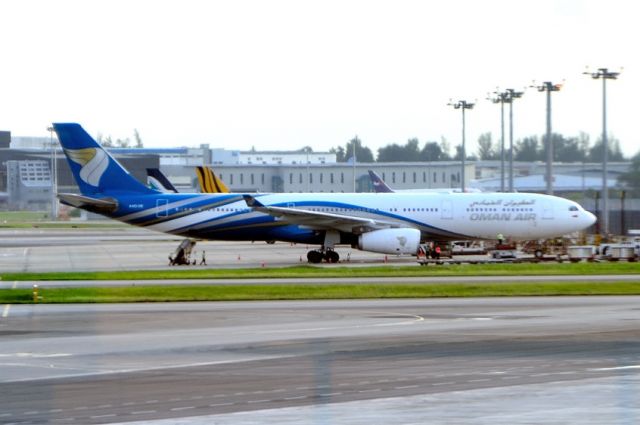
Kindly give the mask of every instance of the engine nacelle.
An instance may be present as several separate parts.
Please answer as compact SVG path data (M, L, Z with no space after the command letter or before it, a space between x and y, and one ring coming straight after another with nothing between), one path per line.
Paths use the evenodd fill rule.
M358 249L368 251L389 254L398 254L396 255L406 254L415 255L418 249L421 234L419 230L411 228L396 228L392 229L383 229L364 233L358 236Z

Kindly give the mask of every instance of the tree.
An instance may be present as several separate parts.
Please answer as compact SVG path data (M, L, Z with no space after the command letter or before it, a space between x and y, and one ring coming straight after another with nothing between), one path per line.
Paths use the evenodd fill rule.
M137 129L134 129L134 135L135 147L138 148L143 148L143 142Z
M344 155L346 156L345 161L349 161L353 155L355 145L356 162L361 163L370 163L374 162L374 158L372 152L368 147L364 147L360 139L356 136L348 142L344 150Z
M103 139L102 144L105 147L114 147L114 143L111 137L112 136L107 136L107 137Z
M104 147L113 147L113 143L110 136L106 138L100 133L98 133L96 137L96 141L101 145Z
M621 151L619 142L616 138L612 137L608 137L608 141L607 145L608 149L608 161L624 161L624 156ZM603 162L603 144L602 137L600 137L592 148L588 152L587 160L591 162Z
M453 159L457 161L461 161L462 157L462 144L455 146L455 150L456 152L453 158ZM468 152L464 152L466 153L466 160L473 160L473 161L477 160L477 157L468 154Z
M443 153L440 145L436 142L427 142L424 146L420 153L420 160L429 162L434 161L439 161L443 160Z
M584 132L580 132L577 138L578 138L578 143L580 147L580 149L582 153L582 161L585 161L587 157L589 149L590 143L590 138L588 134Z
M554 158L554 161L567 162L578 162L583 161L586 155L586 151L584 150L580 139L575 137L571 138L566 138L559 134L553 133L552 138ZM546 145L545 147L545 161L546 159Z
M462 150L463 152L462 144L458 145L457 145L454 147L455 153L453 157L453 160L460 161L462 158L463 154Z
M480 135L478 139L478 155L481 160L492 160L499 159L499 154L493 145L492 136L493 135L489 132Z
M344 149L344 148L340 146L336 148L331 148L329 152L331 153L335 153L336 155L336 162L344 162L346 161Z
M517 142L515 147L514 160L519 161L537 161L543 159L543 152L540 148L539 140L538 140L537 136L530 136L523 139Z
M420 157L419 142L417 138L413 138L408 140L406 144L402 146L395 144L388 145L378 149L377 162L397 162L402 161L406 162L417 161Z
M117 138L119 139L116 139L115 145L120 148L127 148L131 147L131 143L129 138L121 139Z
M440 147L442 152L440 161L441 160L443 161L447 160L451 159L449 152L450 152L450 145L445 137L441 137Z

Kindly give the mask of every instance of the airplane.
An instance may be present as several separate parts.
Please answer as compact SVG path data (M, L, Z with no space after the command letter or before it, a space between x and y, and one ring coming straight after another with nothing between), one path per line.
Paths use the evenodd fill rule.
M178 193L178 191L163 173L157 168L147 168L147 183L149 187L158 191L165 193Z
M523 240L553 237L585 229L595 222L595 216L573 201L544 194L512 193L391 193L387 194L365 193L280 193L260 194L238 193L205 194L195 193L165 193L149 188L134 178L77 123L54 123L53 125L81 194L61 193L57 195L64 204L90 211L130 224L183 237L209 240L264 241L272 240L319 245L319 249L308 251L307 258L310 263L340 261L335 246L345 244L361 250L386 254L417 255L421 241L441 241L467 239L495 239L498 233L514 240Z
M430 189L432 188L404 189L393 189L387 185L384 181L376 172L372 170L368 170L369 176L373 186L375 192L382 193L400 193L398 192L413 193L435 192L444 193L450 193L452 192L461 193L461 190L456 188L438 188ZM482 192L477 189L472 189L468 188L464 191L469 192Z
M200 193L228 193L231 191L229 189L220 178L216 176L213 170L209 167L201 166L196 166L196 172L200 187Z
M196 172L200 188L200 193L229 193L230 191L221 179L217 177L210 167L200 166L196 166ZM152 188L162 192L169 192L178 193L178 191L163 173L158 168L147 168L147 184Z

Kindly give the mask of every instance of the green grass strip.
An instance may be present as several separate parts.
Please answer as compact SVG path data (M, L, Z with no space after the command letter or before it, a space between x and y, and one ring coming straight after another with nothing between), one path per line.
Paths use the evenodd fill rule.
M183 266L168 270L151 270L80 272L22 273L0 273L0 279L4 281L40 280L121 280L134 279L138 280L161 279L202 279L231 278L255 278L354 277L386 277L441 276L472 276L566 275L605 274L633 274L640 273L640 263L619 262L585 263L553 263L482 264L432 265L422 267L412 266L399 266L353 267L346 266L320 267L307 265L290 267L230 269L194 268Z
M271 285L151 286L60 288L39 288L39 303L106 303L212 301L281 300L359 299L455 297L544 296L571 295L640 295L640 282L552 282L511 282L460 284L456 283L434 284L413 284L401 283L397 284L345 285ZM31 289L8 289L0 291L0 304L34 303Z

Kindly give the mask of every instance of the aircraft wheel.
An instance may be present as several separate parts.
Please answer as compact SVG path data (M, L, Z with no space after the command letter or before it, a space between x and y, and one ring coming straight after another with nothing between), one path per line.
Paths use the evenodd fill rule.
M328 263L337 263L339 260L339 255L337 252L330 250L325 252L325 258Z
M307 253L307 258L309 263L319 263L323 261L324 256L321 251L312 250Z

